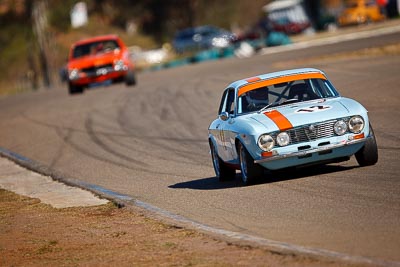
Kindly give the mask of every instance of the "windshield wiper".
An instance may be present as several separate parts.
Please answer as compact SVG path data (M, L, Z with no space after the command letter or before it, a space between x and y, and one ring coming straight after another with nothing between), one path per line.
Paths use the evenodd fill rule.
M288 104L298 102L301 100L294 98L290 98L292 99L288 99L280 103L279 105Z
M258 111L258 113L260 113L271 107L279 106L282 105L292 103L298 102L301 100L294 98L290 99L288 99L284 101L280 102L274 102L267 105Z
M274 103L271 103L262 108L257 112L260 113L271 107L277 106L281 103L277 102L272 102Z

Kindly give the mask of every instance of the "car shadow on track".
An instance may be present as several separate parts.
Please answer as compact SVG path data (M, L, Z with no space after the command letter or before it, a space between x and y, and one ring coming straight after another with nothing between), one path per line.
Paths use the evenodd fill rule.
M203 178L195 180L179 183L172 185L169 186L169 188L178 189L186 189L205 190L210 190L225 189L232 188L240 186L239 178L234 179L236 180L220 182L217 177L209 177L207 178Z
M351 169L358 168L358 166L351 166L329 165L322 165L318 166L294 169L288 169L277 171L266 171L263 176L255 183L252 185L267 184L281 182L296 179L300 179L309 177L314 176L327 174L346 171ZM243 185L242 181L241 183L240 173L236 173L236 179L229 181L220 182L217 177L213 177L203 178L195 180L179 183L174 184L169 186L169 188L178 189L210 190L226 189L238 187Z

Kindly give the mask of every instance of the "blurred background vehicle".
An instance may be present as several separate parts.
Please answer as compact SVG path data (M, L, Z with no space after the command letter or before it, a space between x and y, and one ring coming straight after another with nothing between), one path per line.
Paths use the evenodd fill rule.
M130 54L124 42L116 35L106 35L102 36L98 36L81 40L72 45L67 66L68 76L68 86L70 94L78 93L82 93L85 87L95 83L112 82L116 82L125 81L127 85L134 85L136 82L134 71L134 65L130 58Z
M168 61L173 59L175 55L172 50L172 47L168 44L164 44L161 48L151 49L144 49L139 46L133 46L129 47L130 54L132 59L135 64L135 70L142 70L158 64L165 63Z
M264 21L265 24L269 24L268 27L275 31L282 32L289 34L298 34L311 27L311 24L309 19L304 8L302 0L279 0L277 1L273 1L262 8L266 14Z
M206 25L207 26L202 26L190 28L185 29L177 32L172 42L174 48L177 53L183 53L189 51L193 51L205 49L216 48L224 48L229 46L236 38L234 34L228 31L214 26Z
M344 26L356 24L361 24L384 20L387 17L383 13L382 9L378 6L377 1L371 0L348 0L345 5L345 8L340 15L338 19L339 26Z

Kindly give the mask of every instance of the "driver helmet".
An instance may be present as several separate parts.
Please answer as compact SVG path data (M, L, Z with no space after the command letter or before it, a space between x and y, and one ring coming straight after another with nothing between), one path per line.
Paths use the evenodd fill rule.
M102 51L103 51L104 47L103 43L99 43L96 47L96 52L98 53Z

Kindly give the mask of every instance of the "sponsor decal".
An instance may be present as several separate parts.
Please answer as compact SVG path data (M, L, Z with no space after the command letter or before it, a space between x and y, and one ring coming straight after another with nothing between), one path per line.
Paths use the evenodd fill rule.
M294 112L296 113L310 113L324 111L332 108L331 106L325 105L315 105L308 107L299 109Z

